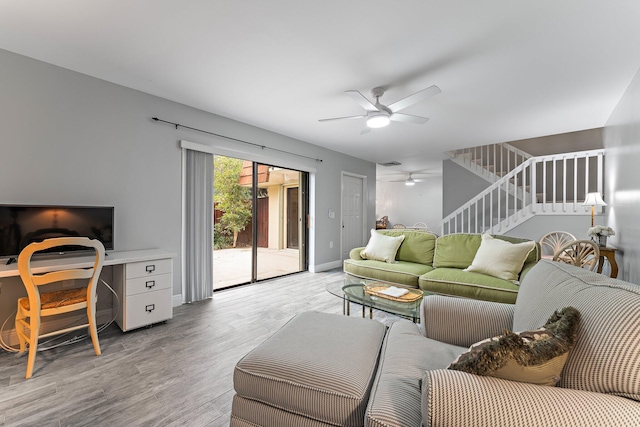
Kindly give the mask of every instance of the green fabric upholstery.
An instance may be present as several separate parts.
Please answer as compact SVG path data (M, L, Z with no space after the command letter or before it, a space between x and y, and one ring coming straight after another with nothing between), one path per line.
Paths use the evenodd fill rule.
M436 241L434 258L433 263L433 268L458 268L463 269L470 266L482 241L481 234L453 234L438 237ZM540 243L536 242L536 247L525 260L524 268L530 269L535 263L541 259ZM491 235L495 238L512 243L520 243L530 241L528 239L499 235Z
M355 248L350 251L350 259L344 260L344 272L366 279L379 280L422 289L429 292L511 304L515 302L519 287L518 285L502 279L475 272L467 272L461 271L471 265L482 242L481 234L455 234L438 237L432 233L416 230L393 229L377 231L388 236L404 235L405 239L398 250L395 263L387 263L371 260L363 260L360 254L363 248ZM540 259L541 255L540 245L536 241L535 248L528 256L518 278L520 282ZM493 235L493 237L512 243L519 243L531 240L514 237Z
M450 235L440 236L436 241L436 248L433 263L434 268L456 268L463 269L469 267L473 261L476 253L481 243L481 234L452 234Z
M419 288L432 293L463 297L511 304L515 303L519 288L519 286L509 281L489 276L479 273L469 272L465 272L457 268L437 268L419 277Z
M379 233L392 237L396 237L402 235L406 236L397 253L396 260L432 265L435 248L435 243L437 236L431 233L417 230L392 230L378 230Z
M418 288L418 279L423 274L434 269L428 265L401 261L391 264L382 261L349 259L344 261L343 268L345 272L358 277L377 280L399 284L414 288Z

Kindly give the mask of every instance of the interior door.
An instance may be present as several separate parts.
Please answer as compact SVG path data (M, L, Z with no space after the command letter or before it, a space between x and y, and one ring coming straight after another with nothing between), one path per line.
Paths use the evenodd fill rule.
M341 254L343 260L348 258L350 249L364 245L364 227L365 223L364 212L365 177L352 175L343 172L342 179L342 221Z

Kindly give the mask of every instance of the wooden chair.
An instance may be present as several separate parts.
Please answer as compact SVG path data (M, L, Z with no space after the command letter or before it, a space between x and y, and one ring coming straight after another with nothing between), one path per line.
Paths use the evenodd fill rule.
M18 271L29 296L18 299L18 304L15 324L20 346L19 353L23 353L29 343L29 350L26 374L27 379L32 376L39 338L52 336L88 327L96 355L101 354L95 317L97 297L97 284L104 260L105 250L101 242L84 237L64 237L48 239L40 242L30 244L22 250L18 258ZM80 246L95 250L95 258L93 267L85 269L73 269L53 271L41 273L33 271L31 263L34 253L62 246ZM86 310L88 322L84 324L50 332L40 335L41 318L71 312L77 310ZM89 280L85 287L74 289L66 289L40 293L39 286L67 280Z
M600 254L598 246L593 242L589 240L578 240L567 243L563 246L554 254L553 261L558 261L584 268L586 267L593 272L597 267Z
M544 259L552 259L556 252L566 244L573 241L577 240L574 235L570 233L562 231L555 231L546 234L540 239L539 244L540 244L542 253L541 256Z

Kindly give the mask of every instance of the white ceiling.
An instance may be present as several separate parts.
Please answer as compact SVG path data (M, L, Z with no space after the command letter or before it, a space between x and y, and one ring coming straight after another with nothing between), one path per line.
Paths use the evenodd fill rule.
M296 0L62 0L0 0L0 48L5 49L374 162L401 161L398 171L439 170L445 150L602 127L640 66L640 1L636 0L437 0L328 0L315 2ZM382 103L389 104L435 83L443 92L403 112L432 118L424 125L392 122L391 126L361 135L365 120L318 123L318 119L362 114L363 109L343 92L354 88L368 97L373 86L387 87Z

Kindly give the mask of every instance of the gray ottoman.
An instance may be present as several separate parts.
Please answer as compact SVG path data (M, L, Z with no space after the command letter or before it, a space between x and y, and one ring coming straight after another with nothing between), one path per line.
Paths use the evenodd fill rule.
M372 383L376 373L379 354L386 330L385 326L377 321L316 312L306 312L297 315L272 336L238 362L234 371L234 386L236 393L234 397L231 416L231 426L278 426L363 426L364 418Z

